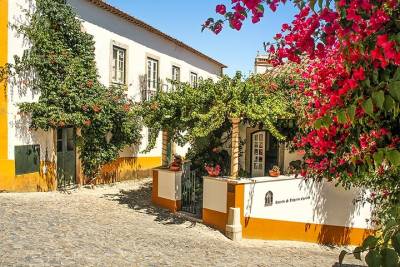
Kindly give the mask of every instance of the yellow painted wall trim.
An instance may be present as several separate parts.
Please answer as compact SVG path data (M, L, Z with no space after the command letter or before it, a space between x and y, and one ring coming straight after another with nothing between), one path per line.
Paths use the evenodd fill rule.
M227 213L224 213L217 211L204 208L202 210L202 217L203 223L223 232L225 232L228 217Z
M157 206L168 209L169 210L174 213L180 210L181 210L181 200L172 200L159 197L158 192L158 170L153 170L152 173L153 182L152 185L152 203Z
M49 162L41 162L40 172L29 174L15 176L15 160L0 160L0 192L33 192L52 191L57 189L56 180L56 168L55 163ZM114 162L109 164L103 168L101 178L96 181L99 183L109 183L137 178L151 172L151 169L160 166L161 162L161 157L151 157L149 158L119 158ZM179 209L181 203L173 203L176 208ZM46 173L43 173L44 165L46 165Z
M150 177L151 175L152 169L161 166L161 157L121 157L113 162L108 164L103 167L100 176L101 177L97 179L97 183L110 183L139 178Z
M11 189L10 186L12 183L12 178L14 178L14 165L13 161L8 160L8 111L7 88L7 82L5 81L0 83L0 191L2 190ZM4 67L8 60L8 0L0 0L0 67Z
M6 173L5 167L10 163L5 162L8 158L8 117L7 86L7 82L2 82L0 85L0 173ZM8 61L8 0L0 0L0 67L3 67Z
M347 245L360 245L367 236L374 232L370 230L357 228L351 228L339 226L325 225L285 221L265 219L255 218L244 218L243 233L243 238L273 240L287 240L308 242L324 244Z
M31 173L22 175L15 175L15 161L9 160L2 163L7 162L4 166L7 171L0 173L0 192L43 192L52 191L56 190L56 175L55 164L51 162L47 162L41 161L40 172ZM44 169L46 169L46 173L42 173ZM46 166L46 168L43 167Z
M241 208L241 221L243 237L250 239L277 240L289 240L325 244L348 245L360 245L368 235L373 234L372 230L339 226L294 222L257 218L245 217L244 212L245 203L244 202L244 184L229 184L227 195L227 210L231 207ZM208 225L224 232L227 221L227 214L213 210L203 208L203 222Z
M245 217L244 214L244 185L234 185L233 195L231 197L230 206L241 208L241 222L243 229L243 237L246 238L273 240L288 240L308 242L325 244L348 245L360 245L367 236L373 232L371 230L338 226L315 224L274 220L257 218Z

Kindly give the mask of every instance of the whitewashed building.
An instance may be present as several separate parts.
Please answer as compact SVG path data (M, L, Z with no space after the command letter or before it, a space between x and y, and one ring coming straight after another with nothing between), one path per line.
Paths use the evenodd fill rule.
M127 85L128 96L137 101L142 101L152 95L157 87L168 89L167 79L189 82L194 85L201 79L218 79L223 73L224 65L178 40L100 0L68 0L67 2L75 9L77 16L82 22L82 30L94 36L97 67L101 82L107 86L114 83ZM29 119L19 116L18 104L22 102L37 101L38 96L29 90L23 95L18 85L8 82L7 86L1 85L0 101L0 191L45 191L57 189L57 170L70 168L62 171L69 173L68 181L61 182L81 184L85 183L81 173L77 152L73 143L74 129L61 129L49 132L39 131L33 132L29 130ZM161 138L159 138L157 146L147 154L140 153L147 145L147 130L143 128L143 141L141 147L132 147L122 151L118 160L105 167L103 173L105 182L132 178L142 175L147 175L149 170L161 164ZM32 0L0 0L0 66L13 62L13 55L21 55L27 43L8 26L24 20L23 8L33 8Z
M262 74L267 72L268 71L273 69L273 67L271 63L268 61L270 61L270 57L266 54L262 54L258 53L255 59L254 64L254 73L257 74Z

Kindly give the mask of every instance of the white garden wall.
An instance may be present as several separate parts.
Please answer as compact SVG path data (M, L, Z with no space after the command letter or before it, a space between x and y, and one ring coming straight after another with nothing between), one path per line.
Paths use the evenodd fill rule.
M328 182L323 182L319 183L298 178L293 178L281 176L278 178L262 178L256 179L256 183L249 183L245 185L244 200L244 216L253 218L277 220L283 221L309 223L359 228L370 228L370 221L372 208L370 204L357 201L361 200L366 193L362 190L358 188L354 188L346 190L340 186L335 187L334 183ZM265 197L268 192L272 192L273 196L273 202L271 206L267 205Z

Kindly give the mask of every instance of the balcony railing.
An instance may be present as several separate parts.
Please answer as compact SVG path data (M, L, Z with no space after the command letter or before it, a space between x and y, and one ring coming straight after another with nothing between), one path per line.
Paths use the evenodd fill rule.
M144 75L140 77L141 98L142 101L148 101L159 92L171 92L176 89L176 85L171 83L172 82L166 83L159 79L160 80L147 80L147 79L146 75Z

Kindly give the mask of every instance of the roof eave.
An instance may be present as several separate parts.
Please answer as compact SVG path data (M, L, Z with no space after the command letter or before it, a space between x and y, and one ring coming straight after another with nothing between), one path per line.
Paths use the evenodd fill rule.
M179 46L217 65L222 68L227 68L227 66L212 58L208 56L188 45L177 39L170 36L142 21L126 13L115 7L108 4L101 0L85 0L107 11L124 19L157 35L169 41L174 43Z

